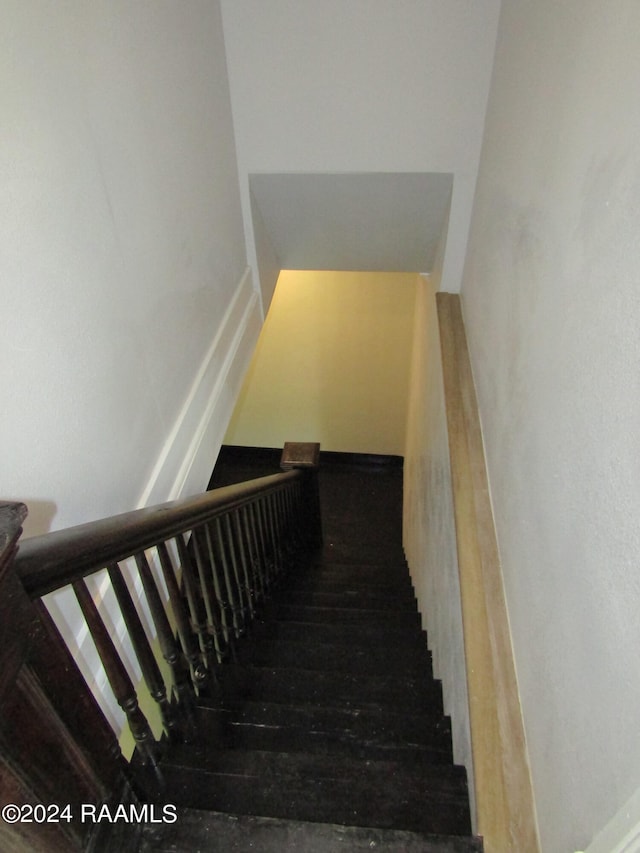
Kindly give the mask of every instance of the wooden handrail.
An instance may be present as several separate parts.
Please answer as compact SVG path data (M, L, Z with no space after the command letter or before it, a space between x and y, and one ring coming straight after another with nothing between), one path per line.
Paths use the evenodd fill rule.
M29 596L34 599L61 588L106 566L120 561L207 521L229 512L251 500L277 490L293 480L303 477L304 471L296 469L221 488L196 496L125 513L25 540L21 544L14 566Z
M218 688L217 669L235 655L235 646L259 616L269 594L289 571L294 571L303 555L321 545L317 471L319 444L287 444L281 466L292 470L213 490L197 496L126 513L26 540L16 550L26 509L22 504L0 505L0 646L3 663L0 673L0 787L7 773L3 761L7 755L25 779L37 778L32 787L40 802L57 802L57 775L42 765L61 743L61 790L69 802L103 802L107 796L136 798L129 781L132 765L125 762L116 739L96 701L41 599L44 594L65 588L73 592L109 684L110 693L125 714L137 749L136 791L144 793L163 785L159 761L162 737L187 741L198 737L196 697L214 697ZM137 661L152 704L151 710L165 734L156 739L152 722L142 710L127 658ZM87 828L75 822L53 838L47 850L83 849ZM84 578L105 569L105 589L96 597ZM26 720L37 720L37 730L24 740L22 710ZM114 595L118 615L102 605L108 590ZM113 628L119 618L126 634L123 639ZM169 666L169 677L162 674L160 654Z

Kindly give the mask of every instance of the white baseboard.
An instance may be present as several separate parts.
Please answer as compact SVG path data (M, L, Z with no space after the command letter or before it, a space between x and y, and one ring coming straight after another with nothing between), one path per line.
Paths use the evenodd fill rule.
M605 827L593 840L583 853L640 853L640 789L638 789Z

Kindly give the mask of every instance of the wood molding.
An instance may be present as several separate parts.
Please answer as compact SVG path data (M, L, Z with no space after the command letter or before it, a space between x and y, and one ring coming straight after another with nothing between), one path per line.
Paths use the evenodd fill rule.
M477 817L477 832L484 837L485 853L537 853L539 846L534 800L494 523L490 498L480 422L459 297L455 294L438 293L436 297L440 332L451 467L464 634Z

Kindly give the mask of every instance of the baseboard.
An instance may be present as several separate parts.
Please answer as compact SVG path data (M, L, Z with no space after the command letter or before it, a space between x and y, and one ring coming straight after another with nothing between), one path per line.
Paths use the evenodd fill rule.
M438 293L436 297L439 322L452 481L467 676L476 809L477 832L484 837L485 853L534 853L540 849L525 735L488 482L480 422L459 297L453 294Z

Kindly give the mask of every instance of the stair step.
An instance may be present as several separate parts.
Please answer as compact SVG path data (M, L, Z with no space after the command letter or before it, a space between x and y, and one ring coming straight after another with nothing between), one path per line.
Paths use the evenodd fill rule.
M342 553L328 545L320 554L312 555L310 559L310 565L331 569L339 566L341 570L356 571L365 570L370 573L408 574L408 565L402 548L398 546L390 549L385 553L373 551L367 554L363 549L354 553Z
M274 605L304 606L322 608L357 609L383 611L406 612L417 613L417 604L414 596L384 596L368 590L347 588L338 592L332 592L321 590L299 590L292 588L281 592L277 595Z
M319 560L312 556L309 561L307 570L308 574L334 574L344 578L362 580L369 579L373 581L378 579L382 582L401 582L410 578L408 565L404 559L398 561L394 563L386 563L376 564L360 562L344 562L324 560Z
M342 826L334 824L284 820L273 818L224 814L217 812L180 808L176 824L146 824L138 853L184 853L190 851L218 850L227 853L312 853L355 853L374 850L380 853L482 853L481 839L416 833L399 830L388 830Z
M431 656L426 647L411 650L391 644L355 645L347 638L339 642L319 642L303 638L296 641L289 640L265 639L259 643L248 642L238 648L236 653L239 663L278 667L298 667L303 661L305 669L357 674L398 674L411 678L432 678Z
M357 709L329 706L313 707L272 702L230 699L225 701L222 706L213 699L198 700L199 710L226 710L240 720L254 720L265 725L313 725L319 729L340 731L349 730L356 736L362 736L381 743L392 741L402 742L409 746L420 745L428 746L440 742L440 737L447 737L450 730L450 719L435 708L418 714L405 713L403 709Z
M442 713L442 692L440 683L431 679L408 679L385 675L337 673L308 670L297 668L274 668L227 664L220 671L222 695L235 698L280 702L284 704L298 704L323 705L332 707L371 708L401 707L406 713L418 714L422 712Z
M360 593L365 592L378 598L396 598L402 601L413 601L415 597L415 592L410 582L394 583L373 582L367 581L362 583L332 575L310 577L304 576L293 579L287 588L293 592L323 593L340 594L352 592Z
M427 634L417 625L390 625L387 620L382 631L379 619L373 625L320 622L307 622L291 620L280 620L265 622L255 622L252 631L252 635L258 643L270 638L291 642L302 641L322 643L346 643L367 648L382 642L387 646L403 650L408 655L415 653L420 654L427 645Z
M213 701L210 708L201 704L199 711L199 738L195 747L207 750L212 743L226 749L250 749L328 754L342 754L365 759L392 759L418 765L426 763L435 764L452 761L450 718L438 714L413 716L391 712L366 712L335 708L313 708L254 702L225 703L224 707L215 707Z
M373 575L360 574L356 575L330 570L320 570L316 567L311 567L294 574L289 580L288 587L295 589L322 589L328 591L334 590L339 591L346 587L364 588L385 594L392 594L396 593L405 594L409 592L413 595L413 587L410 577L406 571L396 577L387 574Z
M391 761L361 761L334 756L246 751L211 750L206 753L206 767L202 768L202 754L194 755L186 745L174 749L169 767L165 762L166 788L162 793L163 801L186 807L297 820L339 823L347 825L459 835L471 833L465 768L448 765L426 766L419 770L407 770L400 763Z
M394 629L400 628L407 629L420 627L420 618L418 612L414 610L389 611L372 609L367 609L309 606L301 604L284 604L275 604L270 615L279 620L291 620L299 622L319 622L377 626L382 631L388 627Z

